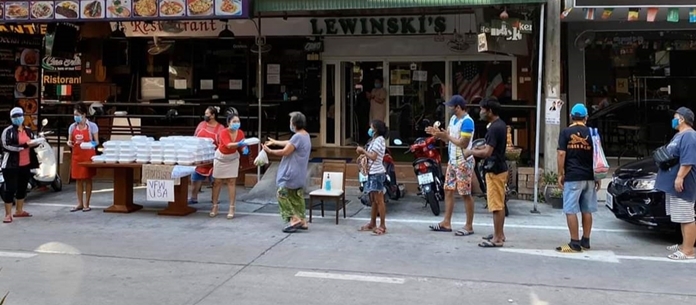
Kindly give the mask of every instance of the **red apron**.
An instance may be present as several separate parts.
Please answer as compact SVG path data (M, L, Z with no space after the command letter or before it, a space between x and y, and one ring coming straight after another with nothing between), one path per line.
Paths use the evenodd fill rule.
M91 137L87 126L82 131L78 125L70 136L70 139L73 144L71 166L71 177L76 180L91 179L96 175L96 168L87 168L78 164L82 162L90 162L92 157L97 153L94 149L84 149L80 148L80 144L84 142L90 142Z
M209 131L209 127L206 123L205 126L199 130L197 134L195 134L196 137L209 138L213 140L215 145L217 146L217 135L222 126L221 124L216 125L213 131ZM201 166L196 167L196 172L201 175L207 177L212 175L213 168L212 163L211 165Z

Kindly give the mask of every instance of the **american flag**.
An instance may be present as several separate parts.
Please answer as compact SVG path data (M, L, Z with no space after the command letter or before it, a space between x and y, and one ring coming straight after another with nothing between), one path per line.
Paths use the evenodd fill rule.
M474 63L467 63L460 72L457 72L455 76L458 92L459 94L467 100L471 100L476 95L482 96L484 93L486 82L481 74L476 64Z

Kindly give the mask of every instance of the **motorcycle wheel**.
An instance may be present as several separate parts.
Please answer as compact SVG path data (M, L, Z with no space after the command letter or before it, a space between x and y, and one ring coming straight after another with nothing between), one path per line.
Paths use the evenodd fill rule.
M367 207L371 207L371 203L368 195L366 194L364 194L359 197L360 201L363 205Z
M56 177L50 186L54 192L60 192L62 189L62 181L60 176L58 175L56 175Z
M440 206L435 194L434 191L432 191L426 194L426 203L430 205L432 213L436 216L439 216L440 212Z

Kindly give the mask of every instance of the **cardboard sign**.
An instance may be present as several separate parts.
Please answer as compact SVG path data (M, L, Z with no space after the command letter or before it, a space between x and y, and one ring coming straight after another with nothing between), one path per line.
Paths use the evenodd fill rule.
M156 180L172 180L175 186L180 184L180 179L171 179L172 173L175 166L173 165L156 165L148 164L142 166L142 172L141 181Z
M172 202L175 200L174 189L174 180L146 180L146 187L147 201L162 202Z

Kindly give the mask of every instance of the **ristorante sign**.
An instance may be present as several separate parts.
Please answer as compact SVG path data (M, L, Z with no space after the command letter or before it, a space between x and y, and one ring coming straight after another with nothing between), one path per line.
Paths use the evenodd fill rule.
M693 0L574 0L574 7L581 8L605 8L630 7L634 8L649 7L667 7L671 8L680 7L694 7L696 4Z

